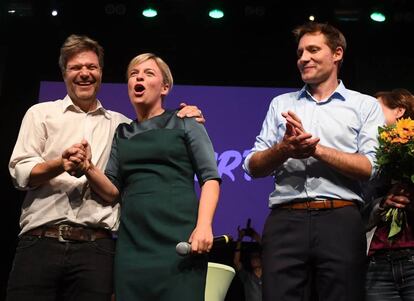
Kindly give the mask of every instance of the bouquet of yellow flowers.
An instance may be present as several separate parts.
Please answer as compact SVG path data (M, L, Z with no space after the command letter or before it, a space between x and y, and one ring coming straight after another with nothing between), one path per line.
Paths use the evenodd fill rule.
M382 174L383 173L395 183L414 183L414 121L409 118L405 119L399 119L395 124L389 126L379 127L379 146L376 153L376 164ZM390 229L388 239L394 238L401 230L402 225L404 222L405 211L403 211L398 208L390 208L385 215L385 220L390 222Z

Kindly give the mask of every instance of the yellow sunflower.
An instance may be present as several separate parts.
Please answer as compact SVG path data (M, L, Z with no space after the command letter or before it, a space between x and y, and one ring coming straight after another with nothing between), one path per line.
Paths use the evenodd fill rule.
M396 122L396 126L395 129L398 136L404 140L407 140L414 136L414 120L411 120L411 118L406 118L408 119L401 119Z

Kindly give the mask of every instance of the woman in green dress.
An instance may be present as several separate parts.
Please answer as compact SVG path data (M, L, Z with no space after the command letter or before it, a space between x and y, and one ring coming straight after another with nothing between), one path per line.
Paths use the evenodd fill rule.
M149 52L134 57L129 64L127 71L129 97L138 118L130 124L123 124L118 127L113 142L110 158L104 174L91 163L90 148L84 140L87 157L83 168L91 186L106 202L121 202L122 207L115 261L115 294L117 301L144 300L170 301L181 300L204 300L204 294L207 265L206 253L211 249L213 241L212 222L219 195L219 178L213 147L205 128L192 118L179 119L174 111L166 110L163 105L164 99L172 88L173 80L169 67L162 59ZM192 255L183 257L177 255L175 249L176 243L186 241L191 243ZM198 200L194 187L195 174L202 189Z

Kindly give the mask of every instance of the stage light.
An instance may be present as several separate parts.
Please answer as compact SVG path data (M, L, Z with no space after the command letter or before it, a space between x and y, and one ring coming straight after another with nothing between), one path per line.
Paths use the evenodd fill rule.
M57 16L58 15L58 11L54 9L54 10L51 11L51 15L53 16Z
M209 11L209 16L214 19L219 19L224 17L224 12L220 9L216 9L218 8L214 9L213 9Z
M370 16L371 20L375 21L376 22L384 22L386 20L386 16L382 13L378 11L373 11L375 12L372 12Z
M156 16L158 15L156 14L158 14L156 9L152 8L147 8L142 11L142 15L148 18L152 18Z
M29 17L33 16L33 10L32 6L33 6L31 1L19 0L21 1L10 1L10 2L6 8L8 14L13 15L17 17Z
M308 17L309 21L315 21L315 16L313 15L311 15Z

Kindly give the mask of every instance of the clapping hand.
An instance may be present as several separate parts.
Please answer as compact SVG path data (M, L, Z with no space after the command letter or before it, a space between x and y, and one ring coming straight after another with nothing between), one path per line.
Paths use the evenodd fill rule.
M300 119L293 111L283 112L282 115L286 120L286 130L285 135L282 142L288 146L289 152L291 157L297 159L302 159L307 158L313 155L320 140L319 138L313 138L312 134L306 132Z

